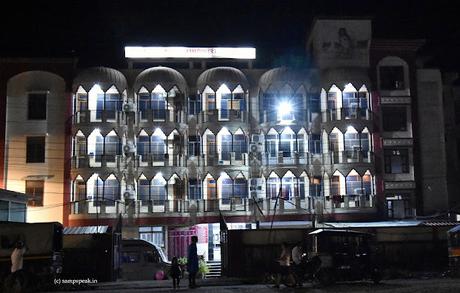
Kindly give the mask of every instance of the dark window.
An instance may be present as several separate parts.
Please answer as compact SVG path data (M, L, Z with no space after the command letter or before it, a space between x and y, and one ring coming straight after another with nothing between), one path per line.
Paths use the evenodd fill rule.
M383 131L407 131L407 114L406 107L400 106L392 106L390 107L382 107L382 113Z
M390 174L409 173L409 158L408 153L409 153L407 149L390 149L388 150L384 150L385 169L385 173Z
M405 85L404 84L404 70L403 66L381 66L379 70L380 72L380 88L383 90L395 90L404 89Z
M455 115L455 122L457 125L460 124L460 101L455 101L454 107Z
M26 180L26 193L28 197L28 206L36 207L37 206L43 206L44 183L44 181L42 180Z
M199 180L195 179L189 179L189 199L200 199L201 197L201 183Z
M26 163L41 163L45 162L45 137L27 137L26 158Z
M31 120L44 120L46 119L47 99L47 94L45 93L36 93L32 94L28 94L28 119Z
M386 196L387 214L388 218L395 219L401 219L406 218L412 216L412 213L410 203L410 193L397 193L393 194L387 194Z

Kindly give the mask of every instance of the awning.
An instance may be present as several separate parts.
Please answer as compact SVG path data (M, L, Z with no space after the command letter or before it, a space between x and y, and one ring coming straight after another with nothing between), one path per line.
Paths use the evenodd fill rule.
M111 227L107 226L77 226L75 227L65 227L63 231L64 236L65 235L73 235L92 234L101 234L111 232Z

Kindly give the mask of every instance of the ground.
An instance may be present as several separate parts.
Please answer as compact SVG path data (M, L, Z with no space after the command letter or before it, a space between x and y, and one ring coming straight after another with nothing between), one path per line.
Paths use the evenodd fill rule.
M325 292L360 292L403 293L409 292L426 293L460 292L460 279L440 278L432 278L428 279L402 279L386 280L378 285L366 282L353 282L337 284L328 287L314 288L309 284L305 284L302 288L288 288L283 286L279 289L272 288L271 285L259 284L243 284L237 280L198 280L199 288L191 289L183 286L177 290L173 290L171 281L141 281L104 283L98 285L90 291L71 291L74 292L97 292L102 293L115 292L195 292L199 293L210 292L246 292L250 293L267 292L312 292L316 293ZM182 285L186 285L186 280L182 280Z

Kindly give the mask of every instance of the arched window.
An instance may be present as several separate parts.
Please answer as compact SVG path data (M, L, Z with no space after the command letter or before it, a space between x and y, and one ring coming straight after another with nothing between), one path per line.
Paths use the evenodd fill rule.
M362 155L366 162L370 157L370 152L372 148L371 145L371 137L369 131L366 126L360 134L361 147Z
M238 174L234 181L234 196L236 197L243 198L247 198L248 196L248 187L246 178L241 174L242 173Z
M89 200L98 201L102 199L103 197L104 183L101 178L97 174L93 174L88 180L86 185L87 189L87 199Z
M283 152L283 157L286 158L292 158L293 156L294 151L296 148L296 136L295 134L290 127L285 127L280 136L280 152Z
M208 86L206 86L201 95L202 95L202 110L205 111L211 111L216 109L216 95L214 91Z
M331 179L331 188L330 192L332 196L338 196L346 194L345 185L345 179L343 175L338 171L335 171Z
M274 199L276 199L277 198L280 186L280 180L277 174L273 172L271 172L266 182L267 182L267 198Z
M152 92L151 97L151 105L153 113L153 120L156 121L165 121L166 117L166 100L167 94L165 90L159 85L157 85Z
M229 204L230 202L230 198L233 197L233 182L232 178L229 177L227 173L223 172L221 175L218 179L218 190L220 190L220 196L219 196L222 200L222 204Z
M95 84L90 90L88 93L88 108L91 112L91 121L101 121L102 119L102 113L104 109L104 92L99 85Z
M278 134L274 128L270 129L265 138L266 138L266 151L268 154L270 158L277 158L278 156Z
M204 198L208 200L213 200L217 199L217 191L216 180L208 173L204 179L203 182L203 190Z
M137 106L141 116L140 118L145 120L147 116L147 112L151 110L151 101L150 94L146 88L142 86L138 93L138 97Z
M298 195L300 198L301 199L305 199L309 194L309 190L310 186L309 182L310 180L306 172L302 172L302 173L298 179L298 185L299 183L298 190Z
M358 92L357 91L353 86L352 84L347 84L344 89L343 94L343 106L344 118L347 119L356 119L357 117L357 111L359 104Z
M369 118L368 116L370 107L369 102L369 93L365 85L363 85L359 90L358 96L359 98L359 108L360 114L359 112L359 117L363 119L364 118Z
M240 127L235 133L233 137L233 152L235 152L235 160L239 161L243 160L243 154L244 154L248 153L247 146L247 142L246 137L242 129Z
M115 119L117 111L121 111L122 109L122 100L120 94L116 88L117 87L113 86L107 90L105 94L105 98L104 111L105 109L107 119Z
M297 137L297 149L300 161L300 163L307 163L302 159L306 159L307 158L308 146L308 135L304 128L303 128L298 132Z
M361 184L361 177L355 170L351 170L349 174L347 175L346 180L346 194L349 195L356 195L363 194L363 192Z
M232 103L232 109L235 110L243 111L247 111L246 102L245 93L241 85L239 85L234 89L232 97L233 98Z
M74 156L81 157L86 156L87 152L86 139L85 135L79 130L76 134L74 138Z
M117 134L114 130L113 130L109 132L105 138L105 153L104 151L105 158L107 162L112 162L112 163L116 161L116 156L121 154L121 146L120 139Z
M162 175L160 174L162 173L157 173L153 179L152 178L150 189L151 198L153 201L155 205L164 205L164 202L166 198L166 181Z
M360 149L361 151L360 140L360 135L353 126L349 126L346 131L344 135L344 145L345 155L347 159L347 162L357 162L359 157Z
M120 185L118 179L112 174L105 180L104 185L104 200L106 204L107 205L111 206L115 205L115 201L121 200L120 199Z
M138 200L145 201L150 200L150 182L142 173L137 182L137 196Z
M368 169L363 176L362 178L363 182L363 194L367 196L375 194L374 193L374 188L373 179L372 175Z
M282 189L280 197L284 199L286 201L291 202L293 201L295 196L296 196L296 188L295 188L297 184L296 180L297 180L296 176L290 171L287 171L285 175L282 178L282 184L281 182ZM293 207L294 205L290 203L286 204L285 203L285 208Z
M208 157L215 157L216 151L216 139L214 134L208 129L207 128L202 137L203 143L202 141L203 153Z
M219 160L228 161L231 159L230 154L232 150L232 137L231 133L226 129L228 128L223 127L219 132L217 135L217 141L219 157Z
M137 146L137 155L139 155L141 161L148 161L148 156L150 153L150 138L146 132L142 129L137 137L137 143L136 148Z
M103 160L102 159L104 148L104 139L102 135L101 134L99 129L94 129L90 135L88 137L88 155L90 158L90 166L95 166L99 164L92 165L94 164L91 163L99 163Z
M84 87L79 86L76 93L75 98L75 106L74 113L77 113L81 111L87 111L88 109L88 93L82 88Z
M340 109L342 106L342 94L340 90L336 85L332 85L327 94L327 109L332 113L337 113L337 109ZM335 119L338 119L338 116L335 116Z
M232 94L229 88L224 84L222 84L217 91L216 94L217 109L219 109L219 120L228 120L229 118L229 111L231 107Z
M81 201L86 200L86 184L83 178L79 175L75 178L75 179L73 183L72 201L76 202L80 202Z
M164 160L166 152L166 146L165 141L166 137L165 135L161 129L157 128L154 132L151 137L151 147L150 145L153 160L154 164L156 162L160 164L161 166L164 162Z

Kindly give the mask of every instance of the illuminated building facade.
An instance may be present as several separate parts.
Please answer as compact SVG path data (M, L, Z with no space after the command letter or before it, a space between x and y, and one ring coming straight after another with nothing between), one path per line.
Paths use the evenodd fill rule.
M29 211L30 221L57 220L71 226L114 224L122 215L125 236L149 239L178 254L175 239L201 232L199 224L207 224L206 235L216 234L221 214L230 225L245 228L258 221L368 221L414 217L416 210L425 213L447 209L446 169L442 166L432 172L428 167L437 162L446 162L444 145L430 142L430 135L444 135L433 131L427 136L417 123L429 125L419 113L423 109L442 115L442 92L420 93L420 86L441 85L437 71L417 70L415 66L416 51L422 44L418 41L378 41L371 38L371 20L351 20L317 19L313 25L307 44L307 52L315 62L311 68L253 68L254 50L224 50L213 48L138 49L127 52L129 67L121 70L104 67L76 69L73 60L53 61L60 66L40 65L15 66L11 60L9 67L31 69L24 72L14 71L2 77L6 118L3 181L4 187L21 192L40 189L43 201L35 214L47 213L34 219ZM209 248L207 259L217 259L217 248ZM46 115L30 116L31 110L46 109Z

